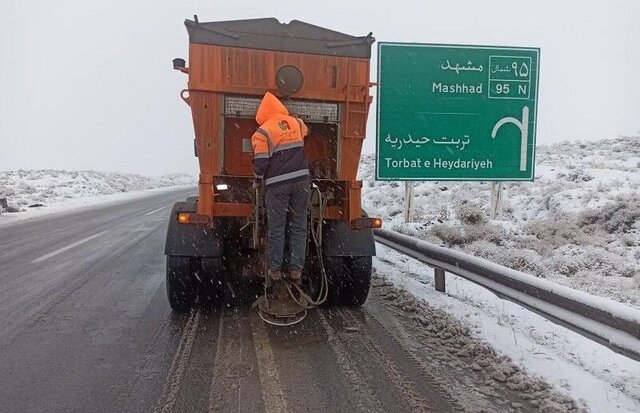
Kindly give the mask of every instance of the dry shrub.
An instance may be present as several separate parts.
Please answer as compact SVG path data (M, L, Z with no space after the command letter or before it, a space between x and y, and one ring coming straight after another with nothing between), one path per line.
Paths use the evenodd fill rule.
M435 225L430 228L429 233L434 236L441 240L445 245L450 246L455 246L464 245L466 242L464 231L460 228L459 228L444 224L438 224L440 225Z
M525 234L534 236L539 240L551 246L558 246L570 244L575 245L601 245L607 242L608 234L600 227L593 225L581 226L578 218L569 215L563 212L557 212L545 218L534 220L529 222L524 226L523 230Z
M481 240L493 243L494 244L499 245L503 242L505 238L505 234L502 228L496 225L490 224L481 224L483 225L465 226L465 231L467 238L467 243L476 241Z
M480 240L469 244L465 251L477 257L484 258L488 260L493 261L501 254L500 247L490 242L484 240Z
M578 226L583 227L596 226L610 234L629 231L636 221L640 220L640 196L636 194L619 197L614 203L608 204L599 209L589 210L583 212L578 219Z
M580 170L576 170L571 172L570 172L567 177L568 180L574 182L587 182L593 179L594 179L593 176L584 171Z
M498 226L489 224L473 225L466 225L461 227L442 224L432 226L428 232L442 241L446 246L461 246L469 244L475 241L481 240L495 244L500 244L504 237L504 231Z
M548 261L548 266L551 270L555 272L569 277L574 275L578 273L583 267L581 261L568 256L564 256L552 256Z
M499 246L484 240L480 240L472 243L465 250L474 255L518 271L541 277L545 276L545 268L540 264L541 256L533 250L516 250Z
M542 256L546 256L552 254L554 249L558 247L545 241L538 239L534 236L528 235L530 236L524 236L518 237L513 240L513 247L517 249L530 249L535 251Z
M505 252L501 259L500 263L505 266L522 272L540 277L547 277L544 268L540 263L542 257L533 250L511 250Z
M584 271L591 272L597 271L605 276L631 278L635 276L640 272L637 266L629 262L628 258L594 247L589 247L582 251L579 257Z
M473 225L478 225L486 222L486 217L484 212L481 207L472 203L468 202L464 202L457 208L457 216L458 220L464 224Z

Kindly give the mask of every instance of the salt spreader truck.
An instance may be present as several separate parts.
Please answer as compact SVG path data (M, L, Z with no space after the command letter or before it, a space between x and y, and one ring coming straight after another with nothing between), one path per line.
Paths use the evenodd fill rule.
M268 292L274 286L267 278L260 308L261 312L286 323L309 307L328 300L338 304L358 306L364 303L369 291L373 256L375 252L372 228L381 226L380 219L367 217L361 208L362 181L356 180L369 108L372 101L369 91L374 84L369 81L372 34L356 37L295 20L285 25L274 18L211 22L200 22L196 16L185 23L189 36L189 61L174 59L173 68L188 75L188 85L179 95L191 109L195 133L194 148L200 171L197 196L175 204L171 212L165 246L167 295L173 311L185 311L192 307L197 297L214 305L220 302L226 283L266 279L266 220L262 190L252 188L253 174L251 137L258 127L254 116L263 96L267 90L277 96L292 114L302 118L312 131L305 141L305 151L311 175L312 194L309 206L308 254L304 269L302 286L286 284L285 289L296 304L279 306L286 298Z

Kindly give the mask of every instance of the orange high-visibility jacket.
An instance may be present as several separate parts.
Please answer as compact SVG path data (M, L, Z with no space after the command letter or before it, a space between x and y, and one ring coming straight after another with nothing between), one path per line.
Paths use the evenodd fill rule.
M251 138L254 155L254 173L257 178L263 178L267 186L296 179L300 179L309 175L308 166L304 154L304 138L309 132L308 128L301 119L290 116L288 111L278 98L267 91L257 111L256 120L260 126Z

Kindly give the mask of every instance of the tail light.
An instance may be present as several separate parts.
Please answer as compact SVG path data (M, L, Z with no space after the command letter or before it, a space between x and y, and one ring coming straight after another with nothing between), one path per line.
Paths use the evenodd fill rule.
M195 213L185 212L179 212L177 215L177 219L180 224L209 224L210 220L209 216Z
M382 228L382 218L377 218L361 217L351 221L351 228L356 230L363 229Z

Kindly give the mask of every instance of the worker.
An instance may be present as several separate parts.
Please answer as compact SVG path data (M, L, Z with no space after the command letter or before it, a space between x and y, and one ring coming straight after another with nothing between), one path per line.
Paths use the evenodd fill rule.
M307 205L309 201L310 187L309 169L304 154L304 139L309 133L309 129L301 119L289 115L287 108L272 94L267 92L262 99L256 115L256 121L260 125L251 138L254 155L253 167L255 176L254 188L265 185L265 202L268 223L267 236L268 274L273 280L280 280L284 277L283 270L285 244L287 240L290 254L289 267L289 275L292 281L299 283L301 278L305 259L307 238ZM288 236L286 241L285 231L288 226Z

